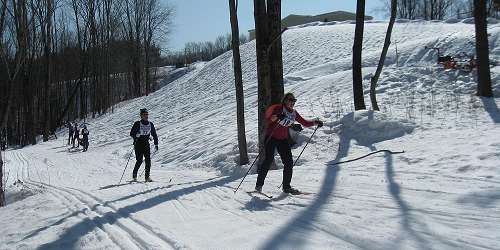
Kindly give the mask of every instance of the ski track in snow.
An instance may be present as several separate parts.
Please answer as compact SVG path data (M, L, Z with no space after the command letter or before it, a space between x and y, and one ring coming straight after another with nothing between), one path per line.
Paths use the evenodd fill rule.
M1 210L0 225L0 249L337 249L497 249L500 244L500 202L499 138L490 135L500 133L499 99L483 100L471 95L475 89L474 76L439 69L434 64L436 54L423 46L439 46L447 48L444 53L473 52L473 25L415 22L396 24L388 58L377 89L383 117L368 112L351 115L351 53L354 24L340 24L292 29L283 34L283 53L286 91L294 91L298 98L297 109L305 118L319 117L326 121L325 127L317 132L295 168L292 185L312 194L292 196L282 194L276 187L281 183L282 170L270 171L263 189L274 198L268 199L247 194L254 186L256 175L249 175L238 193L232 194L247 166L237 167L236 127L231 51L209 62L194 64L188 73L147 97L142 97L119 104L115 112L88 121L91 133L89 151L84 153L61 144L68 138L65 129L59 133L60 139L18 150L8 150L5 155L9 186L17 180L25 182L20 189L30 193ZM128 132L141 107L148 107L160 139L160 151L152 157L152 183L117 184L131 150ZM257 92L254 41L241 46L243 64L247 134L250 160L256 156L256 116ZM378 61L386 27L385 23L366 23L364 46L364 78L367 82ZM500 25L490 25L491 60L500 62ZM377 149L406 150L402 155L376 155L348 164L332 165L336 162L355 158ZM293 150L294 160L313 131L307 128L298 136L298 144ZM500 69L499 65L492 67L493 91L500 93ZM125 183L130 177L134 162L132 157L124 178ZM399 52L399 67L395 66L395 44Z

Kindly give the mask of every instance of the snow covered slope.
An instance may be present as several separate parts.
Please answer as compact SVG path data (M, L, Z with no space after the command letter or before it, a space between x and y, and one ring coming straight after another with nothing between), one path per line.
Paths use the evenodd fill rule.
M240 192L233 194L232 190L248 167L237 167L236 117L231 51L209 62L196 64L193 70L149 96L136 99L119 105L115 112L90 121L90 148L88 152L69 152L61 139L18 150L6 151L10 205L0 210L0 249L101 249L105 248L144 249L256 249L497 249L500 244L500 151L499 99L480 99L475 96L475 75L454 71L444 71L435 65L436 54L424 46L442 47L445 54L474 53L474 25L464 23L400 22L396 24L386 67L381 77L378 89L381 112L352 112L351 95L351 53L354 25L349 23L318 23L284 32L283 51L286 91L293 91L298 97L297 110L306 118L319 117L327 122L325 127L319 130L295 167L292 185L311 194L290 197L282 194L277 188L281 181L281 170L270 171L263 190L275 197L271 199L249 195L244 191L253 190L256 176L252 175L246 179ZM130 128L141 107L147 107L160 136L160 151L153 156L152 184L117 184L131 152ZM241 47L244 77L247 135L251 160L256 156L256 91L255 43L251 42ZM386 22L366 23L363 60L366 83L375 69L385 35ZM500 61L500 25L494 24L489 27L492 62ZM335 165L340 161L356 158L372 151L384 149L406 152L394 155L382 153L347 164ZM307 128L298 136L299 143L293 152L296 157L313 131ZM493 66L492 73L495 95L500 95L500 66ZM128 165L125 179L130 179L133 159Z

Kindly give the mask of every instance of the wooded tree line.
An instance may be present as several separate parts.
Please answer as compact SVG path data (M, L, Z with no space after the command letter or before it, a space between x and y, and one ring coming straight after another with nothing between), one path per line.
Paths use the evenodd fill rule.
M197 61L209 61L217 57L230 50L232 45L232 34L227 34L225 35L221 35L216 38L214 42L210 41L200 42L189 42L185 44L183 51L179 51L170 53L163 58L164 64L169 65L174 65L178 67L183 67ZM249 41L249 37L244 34L240 34L239 37L240 44L243 44Z
M460 19L474 16L474 0L399 0L398 3L397 14L397 18L411 19L442 20L449 18L458 18ZM500 12L497 5L498 0L484 0L486 3L486 13L488 17L500 18ZM382 10L390 15L390 0L382 0L386 6Z
M0 128L7 131L8 144L19 145L35 144L37 135L43 135L43 140L48 140L50 135L67 120L84 119L88 116L94 117L112 110L113 105L121 101L150 93L157 88L153 69L160 61L160 42L167 33L174 9L158 0L0 0Z

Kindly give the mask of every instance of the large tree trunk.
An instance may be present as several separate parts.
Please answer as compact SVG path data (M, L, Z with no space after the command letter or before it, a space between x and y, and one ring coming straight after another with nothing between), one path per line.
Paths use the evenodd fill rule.
M266 11L266 5L264 0L254 0L254 15L255 21L256 43L257 68L258 86L258 127L259 147L260 151L263 151L265 131L265 112L267 107L271 104L270 99L271 101L271 84L269 58L267 52L267 48L269 41L269 27L268 22L269 22Z
M384 65L386 57L389 47L391 43L391 39L392 31L396 17L397 11L397 0L391 0L391 15L386 35L384 44L379 62L376 71L374 75L371 79L370 92L370 97L373 110L379 110L378 104L376 98L376 86Z
M270 100L272 104L280 103L280 102L284 95L283 69L282 50L282 41L281 36L282 32L281 23L281 0L267 0L267 11L269 26L269 37L274 40L269 40L268 49L268 55L270 67L271 95L271 100Z
M486 0L474 0L474 10L475 26L476 48L478 68L478 83L477 94L478 96L491 97L493 96L492 92L491 79L489 64L489 50L487 30L486 9Z
M247 144L245 132L244 100L244 96L242 74L240 52L239 47L240 43L239 38L239 27L238 23L237 10L238 0L229 0L230 15L230 19L232 31L232 42L233 60L233 64L235 79L236 100L237 114L238 145L239 149L240 161L240 165L244 165L249 162L247 150Z
M5 205L5 199L4 188L5 190L4 184L4 180L3 176L4 172L3 166L4 164L2 156L2 152L0 150L0 207L6 206Z
M365 9L365 0L358 0L357 3L356 22L354 42L353 49L353 86L354 102L355 110L361 110L366 109L364 98L363 90L362 67L362 56L363 34L364 27Z
M45 66L45 71L46 77L44 82L43 99L43 110L44 115L43 136L43 141L49 141L50 123L50 94L51 72L51 67L52 59L51 61L52 37L52 0L46 0L46 11L47 15L46 18L46 25L41 27L45 31L41 33L45 35L45 44L44 49L46 65Z

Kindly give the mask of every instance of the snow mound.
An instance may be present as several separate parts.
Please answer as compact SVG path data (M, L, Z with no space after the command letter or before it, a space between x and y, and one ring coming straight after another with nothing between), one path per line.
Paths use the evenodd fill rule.
M336 132L341 136L351 138L355 140L362 145L372 145L372 144L397 138L413 132L415 124L409 121L403 119L399 120L390 120L386 114L374 111L356 111L346 115L339 121L333 124L336 128Z
M450 18L446 20L443 22L450 24L459 23L460 21L459 19L455 18Z
M469 24L474 24L474 18L465 18L467 19L463 19L462 22L462 23Z

